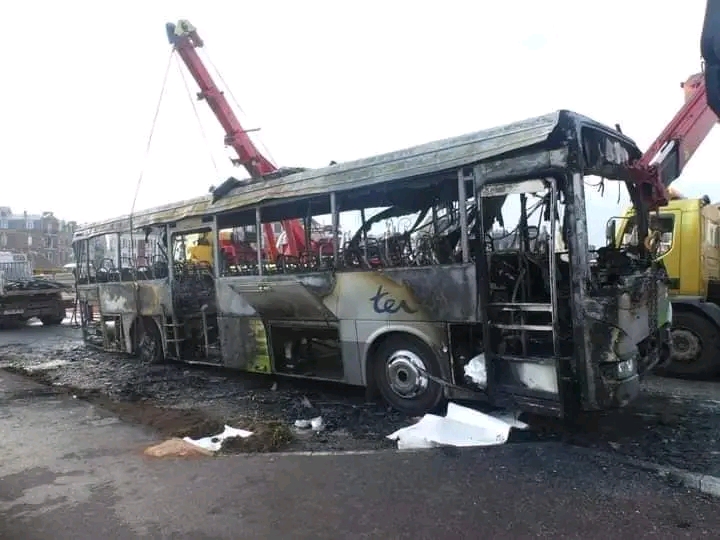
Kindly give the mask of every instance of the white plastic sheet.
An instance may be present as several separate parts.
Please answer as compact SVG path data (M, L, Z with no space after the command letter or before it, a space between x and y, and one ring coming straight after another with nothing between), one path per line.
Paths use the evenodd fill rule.
M503 419L453 403L449 403L445 417L430 414L426 415L414 425L401 429L387 436L390 440L396 440L399 449L407 449L430 448L440 446L453 446L460 447L500 445L507 442L511 427L524 429L528 426L517 420L517 416L510 413L503 413Z
M229 438L238 437L246 438L252 435L252 432L240 429L233 428L225 424L223 433L214 436L210 436L195 440L188 437L184 437L183 441L190 443L210 451L215 452L219 451L224 440Z
M294 424L296 428L301 429L305 429L312 428L313 431L322 431L324 428L324 424L322 416L318 416L311 419L300 419L296 420Z

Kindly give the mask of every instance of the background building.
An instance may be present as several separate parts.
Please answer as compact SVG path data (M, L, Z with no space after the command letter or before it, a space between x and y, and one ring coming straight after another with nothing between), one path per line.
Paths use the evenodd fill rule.
M72 249L72 237L77 225L75 221L67 221L61 220L54 216L53 212L44 212L40 214L29 214L25 212L18 214L13 213L10 207L0 207L0 250L27 254L32 257L36 269L53 268L60 267L74 260Z

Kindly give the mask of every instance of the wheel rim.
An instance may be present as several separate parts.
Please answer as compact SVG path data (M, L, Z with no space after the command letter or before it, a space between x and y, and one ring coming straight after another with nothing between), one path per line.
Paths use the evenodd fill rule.
M429 379L425 374L427 371L427 367L419 356L411 351L403 350L399 350L391 354L387 361L386 368L387 379L391 390L399 396L405 399L410 399L415 398L424 393L428 389Z
M685 328L674 328L671 332L671 348L672 358L680 363L689 364L697 360L702 352L702 339L694 332Z

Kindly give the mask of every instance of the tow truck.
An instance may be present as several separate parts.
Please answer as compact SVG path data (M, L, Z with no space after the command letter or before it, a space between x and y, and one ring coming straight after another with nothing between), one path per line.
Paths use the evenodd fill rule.
M685 103L638 162L636 166L637 174L644 177L656 177L665 189L660 191L657 201L661 203L651 221L652 232L644 241L658 244L658 254L668 273L673 312L673 320L671 333L672 349L670 361L660 370L669 375L707 377L720 373L720 204L711 204L709 197L687 199L671 187L718 120L720 113L720 0L708 0L701 40L701 52L705 64L703 72L691 76L681 85L685 94ZM621 218L615 218L609 222L606 235L608 244L627 245L639 242L634 210L628 209Z

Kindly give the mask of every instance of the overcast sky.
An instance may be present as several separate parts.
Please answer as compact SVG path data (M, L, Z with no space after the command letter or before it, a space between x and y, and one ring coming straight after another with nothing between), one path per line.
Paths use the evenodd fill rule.
M18 212L54 211L59 217L84 221L102 219L129 212L137 178L144 171L137 209L204 194L210 186L233 173L220 129L204 103L197 104L205 138L196 119L178 62L173 61L149 154L145 148L170 51L164 24L188 18L206 41L205 57L212 60L245 113L241 118L247 128L261 128L260 137L276 165L315 167L355 159L543 114L564 107L611 125L618 123L644 150L683 103L680 82L700 69L699 40L705 1L663 2L648 0L590 2L565 0L520 0L504 2L330 1L127 1L120 3L67 1L14 3L5 13L0 63L5 69L0 95L2 157L0 161L1 203ZM720 137L715 129L676 185L687 196L707 195L720 201L716 161ZM603 202L592 196L591 225L596 243L609 216L619 213L616 190L608 191Z

